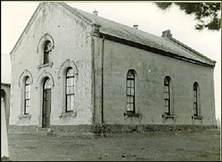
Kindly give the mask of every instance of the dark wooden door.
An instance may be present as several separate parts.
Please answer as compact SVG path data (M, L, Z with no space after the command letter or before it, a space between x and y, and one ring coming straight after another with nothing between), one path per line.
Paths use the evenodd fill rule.
M43 92L43 109L42 114L43 112L42 117L42 127L44 128L48 128L50 124L50 120L51 106L51 89L45 89Z

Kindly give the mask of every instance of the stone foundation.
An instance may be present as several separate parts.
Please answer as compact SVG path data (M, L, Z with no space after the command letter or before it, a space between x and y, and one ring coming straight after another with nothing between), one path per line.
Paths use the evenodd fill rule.
M7 157L3 156L2 158L1 156L1 161L10 161L9 157Z
M8 125L8 133L32 133L36 132L37 125L36 127L35 125L25 126L11 125L10 125Z
M82 134L91 135L97 135L101 133L120 133L141 132L155 132L160 131L164 132L175 131L195 131L211 129L217 129L216 125L209 126L197 125L104 125L104 128L99 125L80 125L76 126L64 125L63 126L59 125L53 125L49 127L51 128L40 128L37 126L23 126L9 125L8 133L44 133L48 135L56 134L57 135L80 135L78 134L84 135Z
M217 126L211 125L213 126L195 125L105 125L102 130L100 128L100 132L101 131L109 133L116 132L122 133L120 132L151 132L160 131L164 132L175 131L195 131L202 130L213 129L217 129Z
M9 125L8 132L11 133L39 133L56 134L72 134L89 133L94 133L95 131L95 127L92 125L72 125L74 126L68 125L52 125L48 128L42 128L36 125L24 126L13 125Z

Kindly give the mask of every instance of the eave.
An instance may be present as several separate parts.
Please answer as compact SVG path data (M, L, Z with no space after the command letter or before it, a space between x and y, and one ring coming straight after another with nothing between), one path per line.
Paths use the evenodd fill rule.
M168 52L152 47L138 43L132 41L117 37L113 36L109 34L100 32L99 35L100 38L104 38L108 40L116 42L133 47L147 51L152 52L156 54L160 54L161 55L166 56L180 60L195 64L208 67L214 68L216 63L215 61L211 64L209 64L196 60L182 56L178 55L174 53Z

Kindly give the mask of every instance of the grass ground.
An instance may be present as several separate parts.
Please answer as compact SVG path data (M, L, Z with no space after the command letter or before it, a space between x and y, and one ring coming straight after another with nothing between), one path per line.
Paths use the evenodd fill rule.
M220 130L215 130L190 131L178 132L180 131L170 132L161 132L131 133L119 133L107 134L106 136L78 135L61 135L63 136L55 135L33 134L20 134L12 133L8 134L9 148L9 157L11 161L220 161L220 155L221 151L220 146Z

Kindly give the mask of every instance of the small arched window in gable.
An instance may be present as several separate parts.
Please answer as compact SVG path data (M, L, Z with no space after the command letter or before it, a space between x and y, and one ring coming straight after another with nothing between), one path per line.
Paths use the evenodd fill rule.
M49 57L50 52L52 52L52 43L51 42L47 40L44 45L44 49L43 50L44 54L43 58L44 56L43 60L43 64L45 64L49 63L50 58Z
M26 77L25 81L24 96L24 115L25 115L29 114L30 110L30 92L31 86L30 88L31 81L29 77Z

